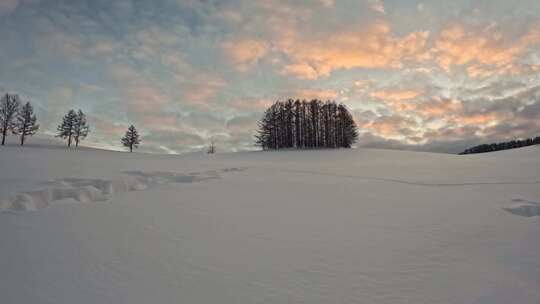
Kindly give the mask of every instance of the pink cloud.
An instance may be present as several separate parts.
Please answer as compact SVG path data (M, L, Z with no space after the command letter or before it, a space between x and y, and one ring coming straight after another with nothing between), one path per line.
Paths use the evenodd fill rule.
M309 100L311 99L330 100L335 100L338 96L338 92L334 90L330 89L298 89L291 98L297 98Z
M195 78L182 84L183 90L182 97L183 95L183 100L193 105L200 107L208 107L212 100L212 98L216 96L222 88L226 86L226 82L219 76L209 74L201 73L193 76Z
M418 61L426 58L425 46L429 36L429 32L414 32L402 37L394 37L388 24L382 20L367 26L364 30L333 33L323 39L312 37L305 37L298 33L294 33L294 37L285 37L278 42L278 49L286 55L291 62L283 67L282 73L306 79L329 76L331 72L341 69L364 68L399 68L408 60Z
M420 104L415 107L414 111L425 119L439 118L453 115L462 111L464 106L460 100L435 97L427 101Z
M126 92L129 99L129 103L133 106L131 109L138 113L143 113L154 112L158 111L168 105L169 101L169 97L158 89L149 85L145 85L143 86L131 87L127 88Z
M424 92L411 89L407 89L409 90L381 90L375 91L370 93L370 96L374 97L381 100L399 101L406 100L410 100L416 98L421 95L424 94L422 93Z
M262 111L266 109L272 105L276 101L266 98L244 98L246 99L239 98L228 102L227 104L231 107L238 110L249 111Z
M525 34L516 38L507 37L501 30L494 26L490 26L482 28L469 27L460 23L455 23L447 26L441 31L435 43L434 47L431 51L439 66L444 70L449 72L453 66L467 66L466 70L471 77L487 77L498 74L517 73L524 70L519 68L517 62L523 55L527 53L531 46L536 45L540 43L540 31L538 25L531 26Z
M367 131L373 134L387 138L406 139L404 138L418 136L416 129L419 127L417 122L414 119L407 117L395 115L396 116L388 116L378 117L372 120L365 122L360 122L360 126L363 131Z
M126 130L128 126L127 125L114 123L97 117L91 114L88 118L89 124L99 133L106 136L115 137L119 137L123 135Z
M305 63L299 63L297 64L291 64L284 66L282 70L280 72L281 74L288 75L303 79L307 79L311 80L315 79L319 77L319 73L310 65Z
M147 114L142 116L140 120L145 127L150 130L166 130L177 129L178 123L178 119L176 115L169 113L157 113L153 114Z
M267 54L269 47L267 43L263 41L255 39L241 39L243 40L232 41L228 41L222 44L222 46L225 52L232 61L235 66L235 68L241 71L246 71L257 63L259 59L263 58Z

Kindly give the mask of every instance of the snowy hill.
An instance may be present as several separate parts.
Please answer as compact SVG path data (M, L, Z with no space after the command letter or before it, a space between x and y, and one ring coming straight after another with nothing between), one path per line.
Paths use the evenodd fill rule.
M74 150L51 148L45 144L22 148L14 146L0 148L0 303L464 303L540 303L540 288L540 153L540 146L469 156L369 149L269 152L248 152L210 155L196 154L183 156L125 153L90 149Z

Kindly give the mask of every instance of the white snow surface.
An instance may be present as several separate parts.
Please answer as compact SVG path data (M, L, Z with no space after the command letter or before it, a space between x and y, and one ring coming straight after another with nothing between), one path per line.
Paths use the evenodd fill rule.
M0 147L0 304L28 303L336 303L540 303L540 147L536 146L502 152L465 156L369 149L232 153L228 154L174 156L125 153L86 149L76 151L43 146L23 147Z

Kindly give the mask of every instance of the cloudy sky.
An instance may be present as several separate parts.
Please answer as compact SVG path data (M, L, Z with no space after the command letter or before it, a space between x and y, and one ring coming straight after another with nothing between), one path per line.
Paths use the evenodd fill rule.
M93 129L87 144L119 149L119 139L129 124L134 123L144 136L142 148L148 151L167 153L199 150L213 138L222 150L253 149L253 132L262 111L275 100L289 97L331 99L345 103L353 111L361 132L359 146L455 152L479 143L540 135L540 0L419 1L409 0L218 0L0 0L0 93L16 93L36 106L43 133L52 133L64 113L71 108L79 108L88 113Z

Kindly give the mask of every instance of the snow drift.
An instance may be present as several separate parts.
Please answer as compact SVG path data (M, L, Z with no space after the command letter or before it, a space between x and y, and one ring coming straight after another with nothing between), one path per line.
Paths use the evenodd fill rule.
M47 183L38 190L26 191L18 194L12 199L5 200L0 203L0 210L33 211L61 202L67 199L71 199L81 203L85 203L101 201L106 201L111 195L134 191L141 191L157 185L169 183L190 183L203 181L220 177L219 172L241 171L237 168L226 168L219 171L212 171L200 173L193 173L186 175L170 172L143 172L137 171L125 172L127 176L117 180L69 178L58 179Z

